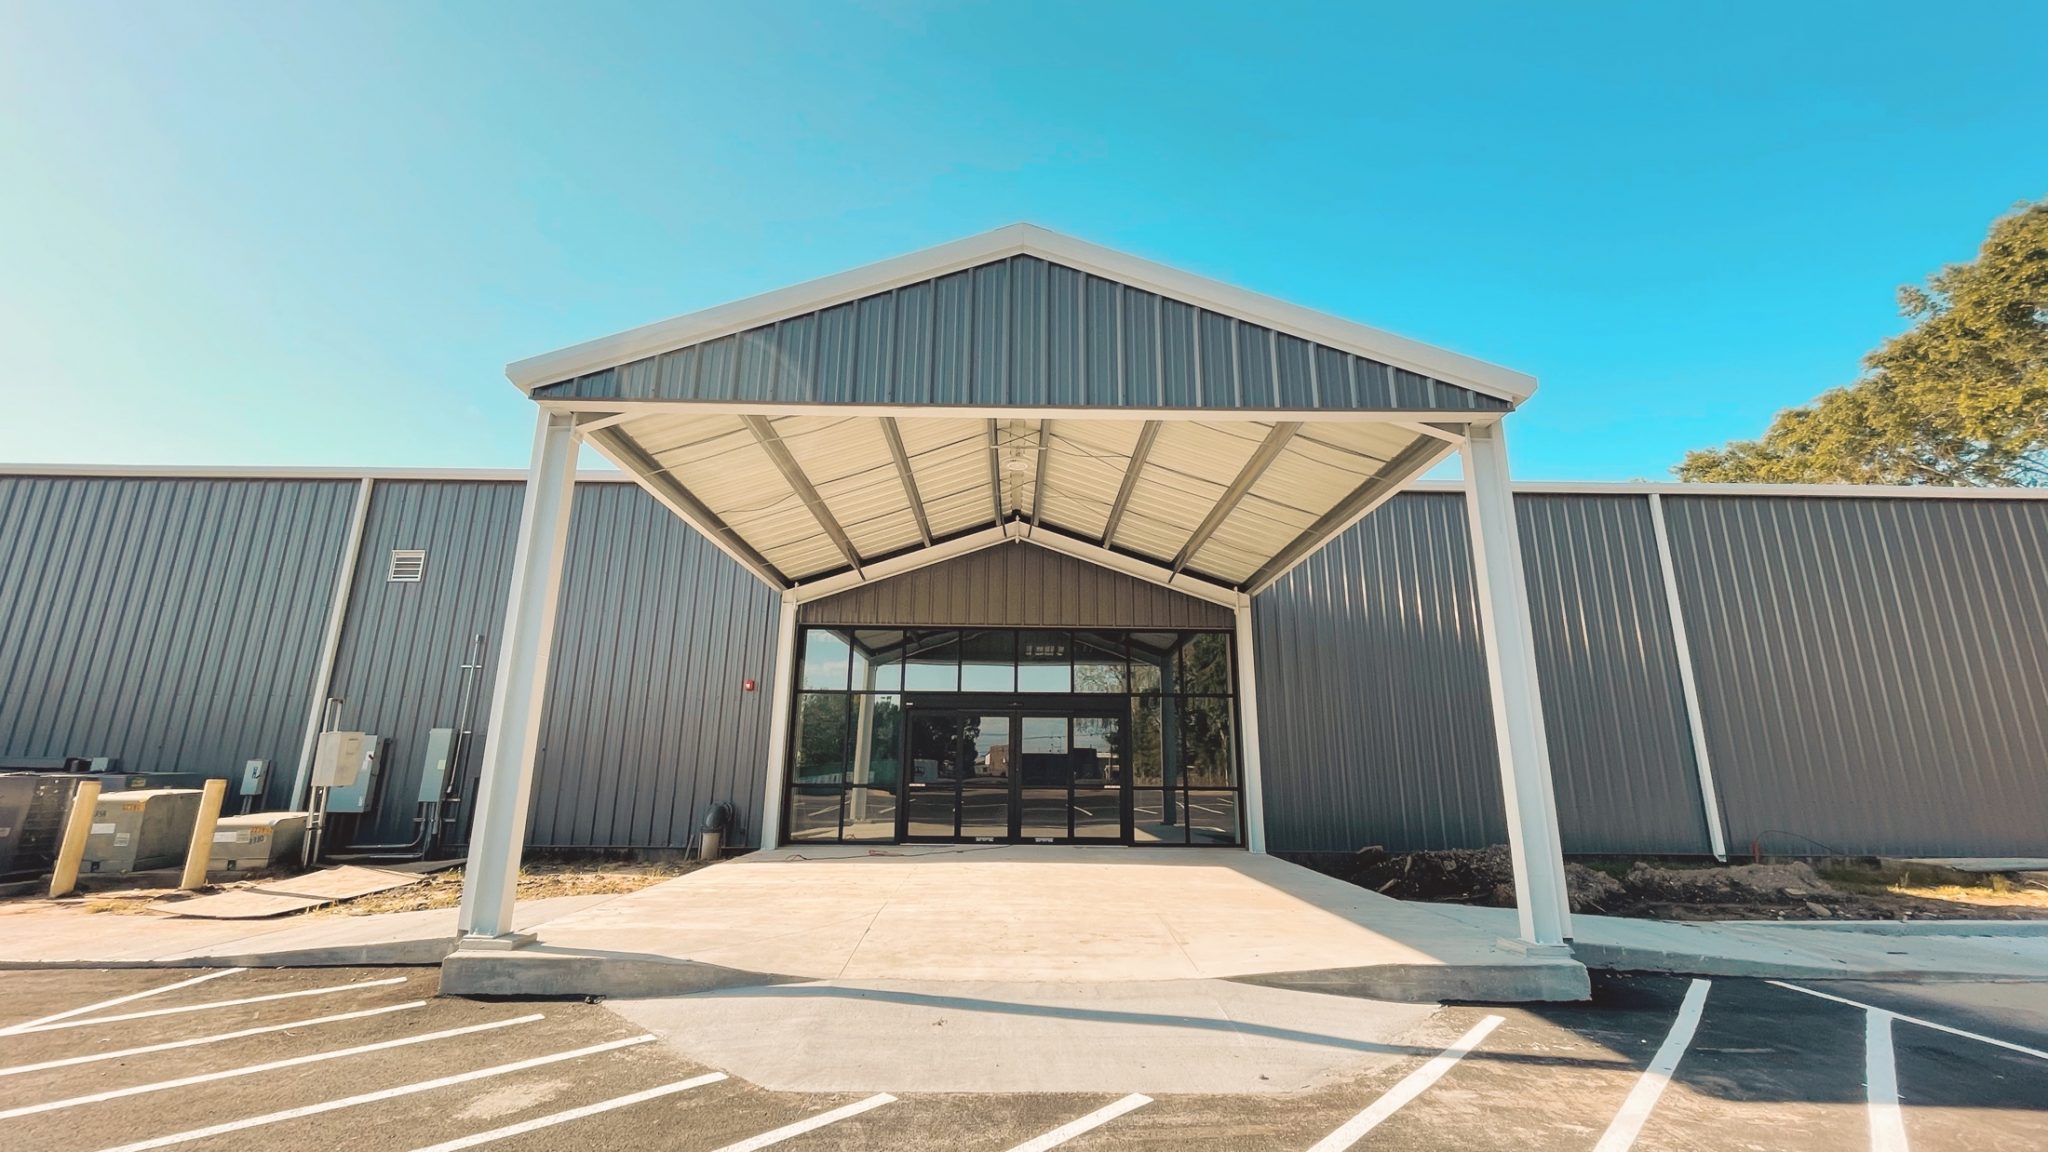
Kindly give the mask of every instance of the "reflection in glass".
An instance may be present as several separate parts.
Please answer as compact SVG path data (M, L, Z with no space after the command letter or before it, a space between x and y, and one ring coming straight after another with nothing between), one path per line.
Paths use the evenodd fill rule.
M958 633L948 632L910 633L907 640L904 685L906 691L957 691L959 682L958 667Z
M853 634L856 649L865 653L868 669L872 674L872 682L853 684L854 690L870 690L880 692L896 692L902 688L904 632L892 630L860 630Z
M967 745L967 761L963 766L962 781L973 783L998 782L1006 784L1012 772L1012 752L1009 739L1009 716L1004 714L966 716L964 733Z
M838 631L812 628L806 632L801 668L801 687L806 690L844 690L848 687L850 650L847 637Z
M963 634L960 648L961 656L960 686L963 692L1010 692L1016 689L1016 633L1004 631L971 631Z
M1077 716L1072 718L1073 736L1071 767L1075 787L1100 787L1120 784L1123 778L1122 741L1123 718L1111 716Z
M1074 690L1068 634L1062 631L1027 631L1019 635L1018 690L1026 692L1047 692L1066 693Z
M896 837L897 798L893 788L852 787L846 791L844 835L846 840L890 840Z
M1179 793L1150 789L1140 789L1133 792L1133 841L1140 843L1186 843L1186 829L1180 820Z
M819 787L799 786L791 790L788 838L794 841L830 840L838 837L841 791L837 785Z
M1238 798L1235 792L1216 792L1190 791L1186 800L1185 821L1191 842L1198 844L1234 844L1238 842Z
M1175 633L1130 633L1128 639L1132 692L1144 693L1177 692L1176 653L1181 636Z
M1189 787L1229 787L1234 785L1234 748L1231 729L1231 699L1219 697L1184 697L1175 702L1178 721L1175 734L1180 755L1178 781Z
M1082 693L1121 693L1128 690L1128 679L1124 655L1123 639L1118 633L1074 633L1073 644L1073 690Z
M1009 837L1009 791L1007 787L995 787L982 784L963 786L960 793L960 835L965 838L979 840L1000 840Z
M799 701L792 779L798 784L838 783L844 778L850 698L843 694L806 693Z
M1132 722L1132 745L1131 784L1138 787L1160 787L1163 782L1163 702L1157 697L1136 697L1131 700Z
M1229 646L1227 635L1222 633L1199 633L1187 637L1181 652L1181 682L1177 691L1192 694L1227 694L1230 690Z
M894 789L900 778L903 710L898 695L853 696L855 727L851 746L854 750L847 780L848 784L863 784Z
M1099 790L1076 788L1073 799L1073 836L1077 839L1121 839L1121 791L1110 789Z

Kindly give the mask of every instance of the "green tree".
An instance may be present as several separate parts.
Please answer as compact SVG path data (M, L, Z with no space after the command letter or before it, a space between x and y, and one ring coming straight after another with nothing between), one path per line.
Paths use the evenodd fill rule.
M1913 326L1864 357L1865 374L1853 384L1828 391L1811 404L1780 412L1762 438L1689 453L1673 471L1683 480L1706 482L1919 484L1961 486L2048 485L2048 199L2022 207L1994 222L1975 261L1947 267L1930 278L1925 288L1906 286L1899 291L1900 308Z

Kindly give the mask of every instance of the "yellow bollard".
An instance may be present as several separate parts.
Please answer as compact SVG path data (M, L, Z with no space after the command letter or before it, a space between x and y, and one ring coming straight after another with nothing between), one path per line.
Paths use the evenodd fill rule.
M53 875L49 894L53 898L69 894L74 890L101 788L98 780L80 781L74 792Z
M218 818L224 800L226 779L207 779L204 784L199 812L194 826L180 885L183 890L197 890L205 887L207 867Z

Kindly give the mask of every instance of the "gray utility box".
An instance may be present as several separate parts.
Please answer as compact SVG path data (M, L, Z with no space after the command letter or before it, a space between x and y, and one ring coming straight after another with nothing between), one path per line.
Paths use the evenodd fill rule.
M65 775L0 774L0 875L16 872L40 873L51 868L61 841L66 814L78 777Z
M208 871L252 871L297 864L308 815L302 812L270 812L221 817L217 823L209 853Z
M184 861L201 802L201 791L188 789L154 789L101 795L95 807L84 856L85 872L119 874L180 865Z

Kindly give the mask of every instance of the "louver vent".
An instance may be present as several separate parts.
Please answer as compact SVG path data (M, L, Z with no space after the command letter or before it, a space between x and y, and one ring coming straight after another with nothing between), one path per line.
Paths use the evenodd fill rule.
M387 578L389 582L418 582L422 579L426 557L426 551L418 549L395 549L391 552Z

